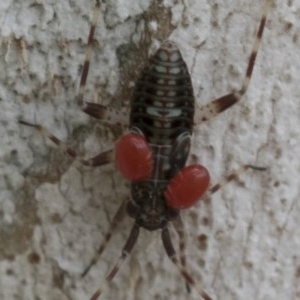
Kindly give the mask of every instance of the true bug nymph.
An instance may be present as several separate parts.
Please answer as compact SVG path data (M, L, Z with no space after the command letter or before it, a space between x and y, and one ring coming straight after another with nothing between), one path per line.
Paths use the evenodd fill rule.
M194 125L210 119L238 102L247 90L252 73L266 20L268 9L272 1L265 0L261 20L247 67L245 78L240 89L217 99L195 111L193 90L190 76L186 65L175 43L171 41L165 41L150 59L135 86L130 107L131 111L129 121L127 116L116 110L98 104L82 101L87 78L96 26L100 12L100 1L96 0L93 18L88 39L85 59L77 98L78 104L83 112L111 124L121 124L130 130L117 141L115 150L107 151L87 160L79 157L75 151L66 145L40 125L19 121L22 124L34 127L60 147L69 155L83 164L89 166L98 166L115 161L118 168L124 177L131 181L131 196L121 204L104 239L92 261L82 274L84 276L97 261L110 239L117 224L122 220L125 210L135 220L132 229L119 258L113 269L109 272L102 286L92 295L91 300L97 299L103 291L104 286L112 280L118 271L122 263L131 251L137 240L140 226L150 231L160 229L162 241L167 255L178 268L188 285L192 286L202 298L208 300L212 299L193 278L186 270L182 221L180 217L180 209L188 208L201 198L208 197L247 169L264 170L264 168L250 165L245 165L229 175L223 180L208 189L210 179L209 174L205 167L198 165L185 166L190 151L190 138ZM178 259L171 240L168 225L172 223L180 239L179 250L180 254Z

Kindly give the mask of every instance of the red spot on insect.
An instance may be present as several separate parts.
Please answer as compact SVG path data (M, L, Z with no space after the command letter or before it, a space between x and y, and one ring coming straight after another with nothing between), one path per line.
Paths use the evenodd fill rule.
M167 200L168 205L173 208L178 209L186 209L194 205L204 194L207 190L210 182L210 177L208 172L206 168L201 165L192 165L182 169L170 182L165 192L165 196Z
M153 166L152 153L150 148L147 142L143 136L139 134L135 133L130 133L124 135L120 138L116 144L116 164L118 169L123 176L127 179L131 181L136 181L143 180L149 177L151 174Z

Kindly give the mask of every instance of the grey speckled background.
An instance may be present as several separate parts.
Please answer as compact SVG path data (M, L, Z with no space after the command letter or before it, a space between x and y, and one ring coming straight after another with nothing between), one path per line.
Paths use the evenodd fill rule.
M133 221L127 217L117 231L102 258L84 280L79 276L99 244L122 198L128 194L128 185L115 170L113 165L94 169L78 166L45 139L31 130L17 125L18 118L41 123L51 131L88 158L110 147L117 136L116 130L104 126L80 112L75 102L75 98L94 1L85 0L67 1L19 1L7 0L0 3L0 138L0 300L85 300L93 293L119 254ZM262 45L249 89L243 101L225 113L195 129L192 154L210 170L213 183L244 163L253 163L270 167L266 173L248 172L213 197L212 201L201 203L182 214L185 224L188 264L194 276L215 299L238 300L300 299L300 220L299 186L300 178L300 96L299 59L300 1L275 1L271 10ZM232 1L145 1L114 0L105 5L97 29L97 39L85 98L121 108L128 105L131 87L141 67L160 41L168 37L177 42L190 69L198 104L205 103L238 87L241 83L257 26L263 1L238 0ZM163 251L158 233L143 232L132 254L102 299L200 299L195 293L187 296L182 278Z

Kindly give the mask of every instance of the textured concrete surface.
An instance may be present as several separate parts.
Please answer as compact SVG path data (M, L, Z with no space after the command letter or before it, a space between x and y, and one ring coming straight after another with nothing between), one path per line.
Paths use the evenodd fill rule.
M0 2L0 138L0 300L24 299L77 300L89 299L119 254L129 232L132 220L127 217L117 230L101 259L83 280L79 277L102 239L120 202L129 193L128 185L115 170L113 165L92 169L76 165L48 141L29 128L20 126L17 122L19 118L40 123L88 158L112 146L118 132L113 128L107 128L79 111L75 100L94 1L18 1L8 0ZM195 127L192 154L210 170L213 184L238 166L247 163L268 166L268 171L261 173L250 171L215 195L212 199L182 213L185 224L188 266L196 281L201 282L214 299L239 300L300 299L300 250L299 218L300 146L299 59L300 1L275 1L269 16L260 52L248 92L241 102L227 112L204 124ZM239 87L242 81L256 28L258 24L263 1L236 0L232 1L145 1L113 0L104 5L97 29L97 35L85 99L99 101L117 108L128 106L131 88L140 68L160 42L168 37L177 42L190 69L198 106ZM101 299L199 299L196 293L187 294L181 276L163 251L158 233L143 232L132 254Z

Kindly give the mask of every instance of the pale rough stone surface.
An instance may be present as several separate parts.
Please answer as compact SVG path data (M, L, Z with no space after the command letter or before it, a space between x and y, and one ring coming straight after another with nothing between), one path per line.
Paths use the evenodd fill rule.
M41 123L56 135L89 157L113 145L114 132L81 113L76 105L75 98L94 1L7 1L0 2L0 34L1 38L0 59L0 134L1 138L0 159L0 300L23 299L83 300L89 298L118 256L130 229L133 220L126 218L116 233L100 261L83 280L79 274L89 262L122 198L128 193L128 187L112 166L90 169L76 166L47 141L30 129L17 125L18 118ZM275 1L269 17L262 45L249 89L242 102L222 115L200 126L196 126L192 153L210 170L213 183L231 170L247 162L270 167L265 173L249 172L214 196L211 202L203 203L183 213L186 235L188 265L196 280L202 279L203 285L215 299L238 300L300 299L300 265L299 202L300 162L299 95L300 1ZM191 72L198 104L207 102L240 86L260 16L262 1L237 0L233 1L161 1L161 8L152 1L134 1L114 0L105 5L97 29L97 43L90 71L86 99L101 97L103 103L119 107L128 104L129 90L135 75L135 68L145 61L145 55L159 45L160 40L169 36L178 43ZM165 255L158 234L142 231L138 244L102 299L200 299L194 292L188 297L181 276ZM21 51L19 46L23 43L27 46Z

